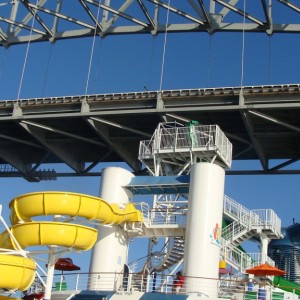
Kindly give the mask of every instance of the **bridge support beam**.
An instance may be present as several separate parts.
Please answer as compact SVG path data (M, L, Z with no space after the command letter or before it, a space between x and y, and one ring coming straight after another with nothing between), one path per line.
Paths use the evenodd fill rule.
M215 164L209 163L197 163L192 166L190 176L190 185L188 203L188 210L184 258L184 268L183 272L185 276L184 293L194 293L192 292L202 293L210 297L217 297L218 292L217 287L219 276L219 269L220 247L222 223L223 202L224 190L225 172L223 168Z

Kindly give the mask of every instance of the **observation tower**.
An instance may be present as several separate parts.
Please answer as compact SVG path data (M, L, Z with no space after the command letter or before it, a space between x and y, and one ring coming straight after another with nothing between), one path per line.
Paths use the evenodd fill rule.
M185 124L175 123L160 123L156 129L151 139L140 143L139 158L153 176L190 174L190 180L185 239L183 272L186 277L185 288L187 292L193 292L195 285L205 287L202 293L217 298L217 282L208 282L205 278L218 278L221 238L225 173L224 169L231 167L232 151L232 146L229 140L217 125L201 125L196 121L192 121ZM163 205L176 207L176 201L165 199L161 201L158 197L154 197L153 207L158 209ZM197 277L197 282L193 279Z

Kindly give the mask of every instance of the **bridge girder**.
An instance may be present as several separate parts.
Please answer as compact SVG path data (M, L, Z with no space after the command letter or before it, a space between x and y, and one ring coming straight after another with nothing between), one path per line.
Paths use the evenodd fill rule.
M63 39L98 36L102 38L113 35L136 34L150 34L154 36L162 33L199 32L205 32L211 34L218 32L261 32L270 35L277 33L300 33L299 15L300 7L291 0L257 1L246 1L230 0L212 0L208 1L200 0L191 0L187 1L177 0L170 1L162 0L134 0L112 1L88 0L66 1L60 0L56 1L38 0L15 0L2 3L0 11L0 45L7 47L17 44L47 41L53 42Z
M138 159L140 141L150 139L162 118L166 121L176 121L184 124L190 120L195 120L204 125L217 124L233 144L233 161L257 161L256 168L241 167L227 170L227 174L300 174L300 170L296 164L300 158L300 85L288 85L236 87L179 90L147 91L133 93L101 94L78 96L53 97L5 101L0 101L0 164L0 177L18 176L31 180L50 179L59 176L100 176L99 170L94 172L96 166L103 162L116 163L126 162L136 174L145 174L143 167ZM56 164L64 164L70 167L70 171L63 172L46 170L52 164L56 169ZM46 166L45 172L36 169ZM240 98L242 89L243 99Z

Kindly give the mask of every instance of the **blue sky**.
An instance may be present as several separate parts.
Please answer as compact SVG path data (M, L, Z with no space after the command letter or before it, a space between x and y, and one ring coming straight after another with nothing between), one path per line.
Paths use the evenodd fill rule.
M154 38L149 35L107 37L103 40L96 39L88 89L88 93L105 93L139 91L144 90L158 90L162 83L162 89L174 89L240 86L242 75L242 33L217 33L211 37L205 33L193 33L191 34L168 34L166 40L165 64L163 70L163 80L161 81L164 40L164 34ZM21 86L20 81L27 45L14 46L8 49L0 48L0 100L16 99L20 88L20 98L76 95L85 93L87 83L89 62L92 48L92 38L59 41L54 44L46 43L31 44L25 66L24 79ZM300 46L300 39L298 34L279 34L269 37L265 34L245 33L244 85L290 84L299 82L300 61L298 57ZM253 175L249 176L226 176L225 193L250 209L263 208L273 208L281 218L284 226L292 225L292 217L300 222L300 200L299 175ZM6 219L8 214L7 205L11 199L21 194L35 191L48 190L72 191L98 196L100 177L78 178L71 177L37 183L29 183L22 179L0 178L1 201ZM88 254L76 257L76 263L81 266L83 271L88 271ZM256 167L255 162L245 162L250 167ZM234 162L234 166L240 162Z

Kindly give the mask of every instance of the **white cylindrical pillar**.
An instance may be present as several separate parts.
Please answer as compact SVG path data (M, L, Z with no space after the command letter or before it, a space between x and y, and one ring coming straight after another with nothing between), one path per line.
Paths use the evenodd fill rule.
M188 292L198 292L203 293L211 297L217 297L217 287L219 275L220 243L222 224L225 171L220 166L210 163L197 163L192 166L190 176L190 184L188 202L188 211L186 232L185 239L184 264L184 270L185 279L184 290Z
M98 290L116 290L122 283L121 277L119 274L123 272L124 264L127 264L128 248L128 240L120 225L112 225L107 226L103 225L98 225L98 239L94 246L91 258L90 267L90 273L93 273L89 281L89 289ZM131 196L131 194L121 187L128 184L134 176L131 172L122 168L114 167L110 167L103 170L102 172L99 197L111 204L113 203L117 204L123 209Z
M262 264L267 263L268 253L268 249L269 239L267 235L262 232L260 234L260 241L261 255L260 259Z
M45 290L44 293L44 300L50 300L51 298L52 288L53 284L53 280L55 268L56 259L55 256L55 252L54 247L50 247L50 251L48 259L47 273Z

